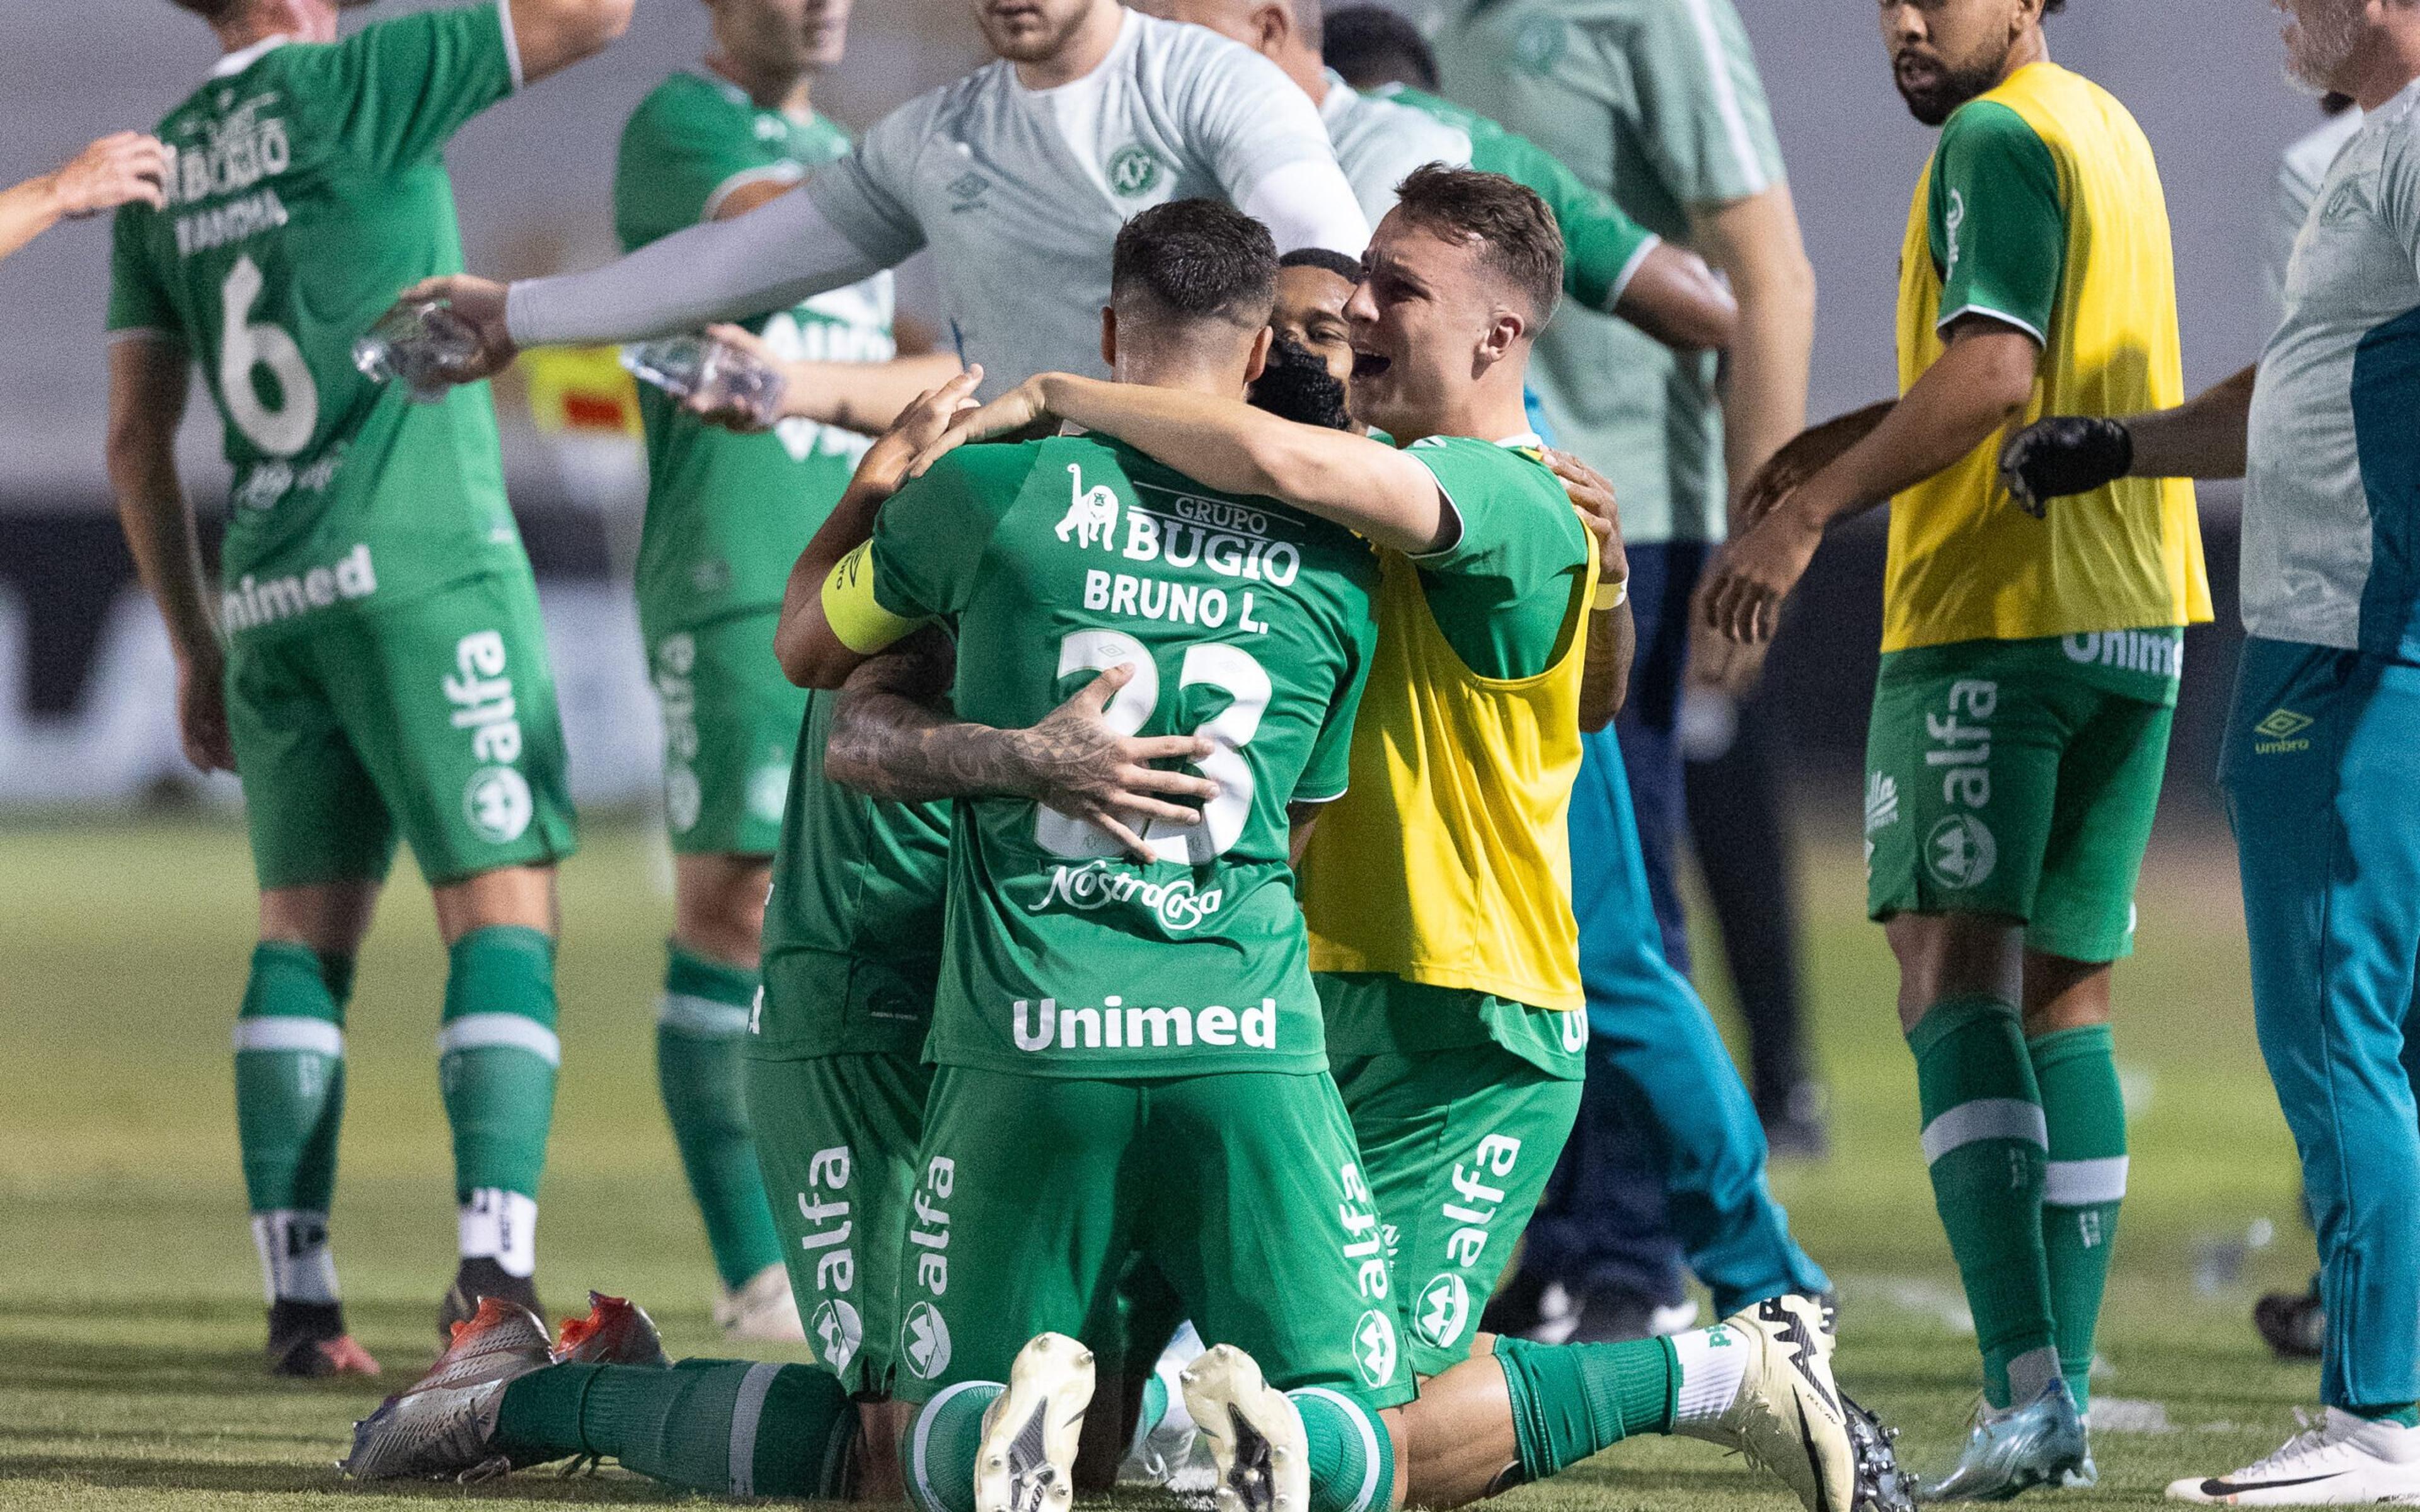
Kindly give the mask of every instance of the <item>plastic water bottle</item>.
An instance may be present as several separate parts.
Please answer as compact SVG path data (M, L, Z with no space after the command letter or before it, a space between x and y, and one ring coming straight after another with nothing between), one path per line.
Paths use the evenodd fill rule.
M786 379L780 371L743 349L703 334L688 334L633 344L622 348L621 363L633 376L684 403L687 408L719 415L736 414L747 429L769 429L781 417Z
M403 382L414 403L434 403L443 398L452 386L466 380L466 372L481 351L477 330L441 301L399 301L352 346L355 367L376 383Z

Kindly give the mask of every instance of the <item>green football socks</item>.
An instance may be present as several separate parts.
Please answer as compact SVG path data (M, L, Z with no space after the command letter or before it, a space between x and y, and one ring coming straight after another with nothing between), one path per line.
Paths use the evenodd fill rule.
M561 1047L555 1032L554 942L542 932L520 926L493 926L472 931L452 945L439 1046L441 1090L453 1134L461 1257L492 1259L509 1275L526 1277L534 1271L536 1198L551 1118Z
M1311 1489L1308 1512L1386 1512L1391 1502L1395 1473L1395 1458L1389 1430L1373 1409L1330 1388L1311 1387L1289 1392L1305 1430Z
M526 1463L591 1455L613 1458L626 1468L686 1490L719 1496L831 1501L850 1499L858 1410L835 1377L812 1366L689 1359L668 1369L578 1364L553 1365L511 1381L503 1396L492 1447ZM967 1509L971 1512L971 1452Z
M1310 1512L1387 1512L1396 1471L1390 1436L1375 1412L1335 1390L1309 1387L1289 1394L1305 1427L1311 1489ZM975 1512L974 1478L985 1411L1007 1388L997 1382L966 1382L944 1391L925 1404L911 1422L901 1452L904 1473L914 1512Z
M1990 997L1947 998L1932 1005L1907 1038L1916 1057L1923 1126L1921 1139L1940 1217L1962 1276L1983 1359L1985 1397L1993 1409L2030 1400L2058 1373L2042 1211L2048 1138L2042 1101L2014 1007Z
M1001 1382L972 1381L952 1386L927 1401L910 1421L901 1450L902 1470L911 1507L917 1512L975 1512L975 1469L981 1447L984 1413L1007 1389Z
M350 957L324 957L301 943L264 942L257 945L232 1043L239 1135L252 1223L270 1302L335 1303L337 1286L326 1231L335 1176L345 1080L343 1028L354 965Z
M2087 1407L2094 1338L2127 1179L2126 1117L2108 1025L2056 1030L2028 1041L2048 1132L2048 1156L2041 1222L2060 1368L2081 1410Z
M1541 1345L1499 1335L1494 1351L1507 1381L1522 1483L1542 1481L1624 1439L1644 1433L1668 1433L1674 1429L1682 1396L1682 1371L1675 1343L1663 1338L1597 1344Z
M755 974L704 958L669 945L668 964L657 1026L657 1059L660 1093L693 1196L702 1214L718 1272L725 1288L737 1290L765 1270L783 1264L783 1256L755 1155L744 1099L742 1052L758 980Z

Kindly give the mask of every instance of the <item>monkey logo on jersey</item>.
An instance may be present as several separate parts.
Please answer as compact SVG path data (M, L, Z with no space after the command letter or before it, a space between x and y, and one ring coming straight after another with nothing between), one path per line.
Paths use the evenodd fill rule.
M1063 543L1072 539L1079 548L1090 548L1097 543L1104 548L1112 547L1120 507L1118 497L1107 485L1096 485L1086 490L1079 465L1070 463L1067 470L1071 477L1072 502L1068 512L1056 527L1056 535Z

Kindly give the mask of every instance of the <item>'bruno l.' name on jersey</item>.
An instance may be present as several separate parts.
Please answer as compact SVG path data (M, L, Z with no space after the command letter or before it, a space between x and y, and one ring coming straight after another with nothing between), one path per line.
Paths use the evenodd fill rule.
M637 591L649 639L737 612L777 609L797 555L845 490L870 439L807 420L783 421L768 435L741 435L704 424L651 387L640 388L650 470L649 503L637 571ZM682 71L664 81L639 105L621 137L614 193L616 232L627 252L714 217L732 192L755 182L794 182L850 151L847 134L827 117L762 108L729 82ZM894 357L892 277L887 272L745 323L783 357L821 362L882 362Z
M339 44L270 41L226 56L157 130L173 153L165 209L131 205L116 218L109 327L113 333L167 336L198 360L225 419L225 450L235 474L223 561L222 626L232 636L396 602L489 570L528 570L505 501L493 409L486 384L462 385L435 405L412 405L400 389L374 384L351 367L349 347L411 283L462 270L459 231L442 152L454 131L520 82L502 3L419 12L372 25Z
M1124 733L1203 734L1217 747L1198 768L1224 789L1192 827L1156 824L1142 832L1160 856L1148 866L1130 861L1102 831L1026 801L979 800L956 809L944 956L928 1056L936 1062L1046 1076L1103 1077L1316 1072L1326 1067L1322 1025L1288 854L1288 803L1334 798L1345 786L1352 720L1373 642L1374 556L1356 536L1267 501L1216 495L1127 447L1089 436L958 450L885 505L870 546L873 596L891 615L957 621L956 712L964 718L1003 728L1032 725L1106 668L1131 664L1138 673L1109 702L1108 722Z

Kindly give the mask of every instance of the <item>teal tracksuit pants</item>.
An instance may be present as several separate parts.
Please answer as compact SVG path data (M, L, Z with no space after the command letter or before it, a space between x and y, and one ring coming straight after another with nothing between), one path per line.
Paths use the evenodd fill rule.
M2413 1011L2420 969L2420 667L2326 647L2253 639L2244 648L2220 774L2239 850L2258 1041L2299 1150L2320 1252L2326 1316L2321 1399L2340 1408L2394 1406L2420 1399L2420 1063Z

